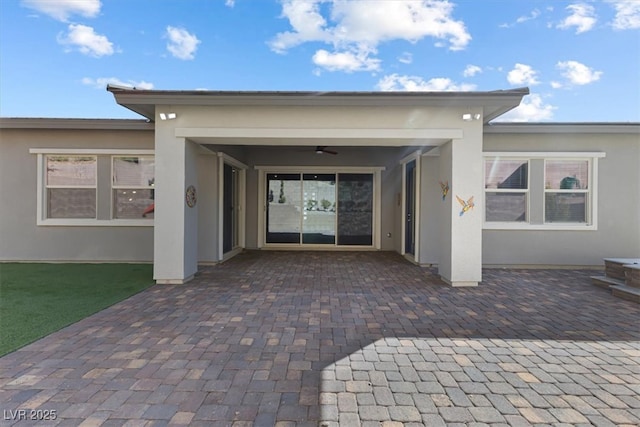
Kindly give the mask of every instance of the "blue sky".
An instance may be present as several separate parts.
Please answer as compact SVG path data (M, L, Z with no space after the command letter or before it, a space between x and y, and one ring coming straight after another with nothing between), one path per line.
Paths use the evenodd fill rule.
M528 86L532 91L520 107L503 118L510 121L640 121L640 0L563 1L507 0L159 0L1 0L0 5L0 116L7 117L136 118L140 117L116 104L105 88L108 83L162 90L275 90L336 91L423 90L430 91L469 90L484 91Z

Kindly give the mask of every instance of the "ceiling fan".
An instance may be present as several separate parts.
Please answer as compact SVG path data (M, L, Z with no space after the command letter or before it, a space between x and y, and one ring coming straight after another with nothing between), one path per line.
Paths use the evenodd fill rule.
M317 146L315 151L317 155L318 154L323 154L325 153L335 155L339 154L336 151L328 150L326 146Z

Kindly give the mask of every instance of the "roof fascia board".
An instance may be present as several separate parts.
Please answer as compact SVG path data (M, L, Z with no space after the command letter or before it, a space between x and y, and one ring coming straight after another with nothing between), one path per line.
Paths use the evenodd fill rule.
M240 95L176 94L137 93L131 91L114 94L118 103L130 108L134 105L178 105L211 106L247 105L252 106L392 106L481 106L498 101L502 105L507 104L517 106L525 94L501 93L499 95L486 93L476 93L462 94L458 93L426 94L422 96L412 95L408 96L398 95L394 96L382 95L348 95L314 96L248 95L238 94Z
M640 123L618 123L578 122L568 123L494 123L484 126L484 134L523 134L527 133L546 134L633 134L640 136Z
M81 119L59 118L0 118L0 129L76 129L99 130L141 130L150 131L154 130L154 124L150 123L146 120L132 119Z

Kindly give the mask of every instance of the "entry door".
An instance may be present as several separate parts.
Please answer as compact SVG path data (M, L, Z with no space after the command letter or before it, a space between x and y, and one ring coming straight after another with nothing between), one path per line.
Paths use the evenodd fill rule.
M239 245L239 229L240 225L239 192L239 170L224 162L223 171L223 253L227 253Z
M415 227L416 185L416 161L412 160L406 164L405 185L406 196L405 197L405 253L408 254L415 255Z

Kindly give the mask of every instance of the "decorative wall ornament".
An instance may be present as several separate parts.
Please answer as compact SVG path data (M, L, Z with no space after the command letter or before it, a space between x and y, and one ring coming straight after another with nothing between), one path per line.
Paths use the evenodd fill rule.
M441 187L442 195L442 199L444 202L449 191L449 184L446 180L444 184L441 180L439 183Z
M191 185L187 187L186 192L186 203L188 207L192 208L196 205L197 201L197 197L196 188L192 185Z
M457 201L461 204L462 208L460 212L459 216L463 216L469 210L474 208L475 204L474 203L474 196L471 196L466 202L462 199L457 195L456 194Z

